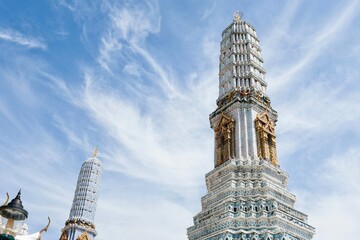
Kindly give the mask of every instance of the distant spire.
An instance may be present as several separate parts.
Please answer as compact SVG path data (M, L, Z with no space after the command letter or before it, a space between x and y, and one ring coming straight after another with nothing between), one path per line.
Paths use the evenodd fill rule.
M28 215L28 213L23 207L21 199L21 190L20 190L15 198L11 200L11 202L6 205L1 206L0 209L0 215L8 219L12 219L18 221L27 219Z
M103 170L101 161L97 158L99 151L96 146L91 157L85 160L81 167L74 196L73 201L68 220L66 221L65 226L62 230L61 240L72 240L83 239L82 233L87 232L87 240L93 240L97 234L94 223L97 203L102 173Z

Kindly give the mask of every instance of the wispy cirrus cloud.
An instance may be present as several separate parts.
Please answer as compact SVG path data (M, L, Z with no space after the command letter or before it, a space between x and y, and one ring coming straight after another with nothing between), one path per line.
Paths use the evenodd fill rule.
M128 199L119 199L115 200L110 198L104 199L100 202L98 207L104 210L98 214L97 218L99 221L97 225L99 233L98 239L108 239L109 237L119 235L121 232L122 238L133 239L137 238L154 239L164 238L177 239L186 239L186 226L190 225L193 213L188 209L180 204L170 200L162 198L149 198L145 197L135 198L129 195ZM109 223L104 223L101 219L106 219L110 220ZM168 216L170 212L173 216ZM139 228L140 224L144 227ZM133 235L136 231L136 236ZM153 229L160 229L157 231ZM112 206L111 208L106 206ZM166 224L164 221L166 218Z
M107 67L94 71L85 68L84 107L102 128L121 146L108 149L111 156L112 169L122 173L130 174L138 178L149 180L170 188L179 193L177 189L188 191L195 183L199 175L190 173L212 156L211 151L206 156L202 154L202 148L211 146L211 131L207 131L206 135L201 134L208 126L207 116L211 108L211 103L204 101L212 93L216 96L216 84L206 84L211 81L216 82L216 69L212 72L201 66L202 71L198 71L190 77L182 75L180 80L174 73L173 66L163 67L167 64L153 51L147 42L147 37L158 33L161 27L157 0L144 4L110 9L110 18L99 49L99 65ZM124 91L110 87L115 80L106 76L109 70L129 86L136 97L137 101L130 101ZM123 68L128 74L129 66L136 66L136 74L131 73L129 77L123 73ZM201 36L204 50L208 47L209 41ZM207 59L209 51L204 51L202 56ZM187 178L186 183L180 180ZM140 144L142 151L138 151ZM199 159L193 162L192 158ZM194 138L190 136L199 136Z
M203 12L201 18L203 20L207 19L215 9L216 7L217 2L215 0L212 5L210 6L212 7L206 7L206 8Z
M114 6L109 7L110 16L107 30L103 37L101 38L102 44L99 50L99 54L98 61L102 67L109 72L113 72L114 62L119 65L119 58L128 58L131 56L136 59L136 55L141 56L146 63L149 64L155 74L161 79L164 84L160 84L160 86L164 87L164 91L170 91L175 94L174 82L170 82L169 76L159 62L154 59L151 53L146 48L146 37L150 34L155 34L160 31L161 19L159 12L158 1L150 1L145 4L140 4L135 7L112 7Z
M97 84L98 76L88 73L86 79L84 106L91 116L112 139L116 140L114 147L110 143L107 147L109 157L108 162L109 169L138 178L154 182L182 194L191 189L195 190L193 184L197 185L198 174L190 174L211 158L211 150L207 155L202 154L202 149L210 147L211 143L211 134L205 136L200 133L208 128L207 111L203 112L200 91L201 87L194 85L192 90L186 88L193 93L182 98L175 98L168 100L155 95L147 99L144 95L141 99L141 106L134 102L130 102L117 91L106 87L102 87ZM186 109L180 108L184 105L190 106ZM142 109L147 109L145 114ZM186 182L180 181L187 178ZM178 192L180 188L182 192Z
M299 207L304 210L309 214L310 221L317 229L317 239L347 239L360 234L360 230L357 223L360 221L360 207L358 203L360 200L360 188L358 184L360 180L360 151L356 148L351 148L343 152L339 152L332 155L324 161L320 168L309 174L308 178L312 187L309 189L296 189L296 193L300 201ZM328 230L343 224L344 222L348 222L347 228L329 232ZM318 183L315 186L314 182Z
M331 139L336 135L341 134L345 131L360 131L355 123L359 117L358 107L352 103L359 100L357 89L359 85L356 80L360 75L349 65L337 63L341 61L356 63L358 58L351 56L353 46L355 50L359 43L350 36L352 31L348 31L359 17L359 4L355 1L347 1L339 5L342 8L331 9L324 19L318 20L304 18L304 21L296 21L296 17L300 14L303 1L295 1L295 5L285 7L276 22L278 27L265 38L265 55L269 54L264 65L269 65L269 95L275 103L273 107L279 111L278 131L281 135L279 142L280 155L286 159L296 151L313 148L310 139L319 141L318 145L325 144L321 138ZM345 47L344 54L338 54L339 50L344 48L341 42L346 39L354 44ZM287 12L290 7L291 11Z
M76 7L67 1L65 0L58 0L58 4L70 10L71 11L75 11L76 9Z
M359 3L356 1L347 1L340 10L336 10L336 16L334 16L323 24L318 24L312 25L310 31L306 25L310 24L308 20L301 24L299 28L291 28L291 23L295 21L295 18L300 10L302 1L295 1L296 4L286 7L286 11L289 7L291 11L281 14L278 20L277 29L269 34L268 38L265 38L265 46L271 58L276 59L282 59L286 58L290 59L286 68L282 67L280 68L274 64L269 64L273 71L269 78L271 82L271 91L274 92L282 91L284 87L290 84L294 84L296 80L300 79L297 74L306 72L305 69L317 59L328 51L330 46L336 43L355 18L359 11ZM284 47L284 42L291 42L291 46Z
M0 159L2 177L9 180L1 191L9 191L12 198L21 187L25 207L30 213L30 232L35 232L42 228L47 222L47 216L50 216L54 225L62 226L68 212L60 210L69 208L72 194L65 189L74 188L73 183L58 180L66 175L76 181L77 168L72 175L67 172L64 167L63 155L66 149L54 135L47 130L52 124L51 116L45 123L42 118L47 114L41 114L42 109L48 108L40 103L50 100L48 95L39 93L47 83L48 78L55 78L44 66L43 62L37 58L16 55L9 58L4 55L0 55L0 69L1 75L0 88L1 92L0 101L0 123L2 131L8 133L1 136ZM48 202L45 207L39 205L38 203L44 200ZM53 108L50 115L57 111ZM3 52L10 51L5 48Z
M11 42L25 47L31 49L40 49L44 50L48 49L46 44L43 40L39 39L29 36L27 36L15 30L11 29L0 29L0 40Z
M88 116L95 122L99 130L107 137L106 148L102 154L107 175L113 178L105 177L103 186L112 186L111 190L105 189L102 194L103 202L99 204L97 221L105 223L110 217L114 224L99 224L99 239L105 239L114 235L120 229L124 229L123 235L131 238L133 226L147 222L149 227L136 230L138 235L153 239L168 236L171 231L172 239L186 239L186 227L191 225L192 208L198 208L203 184L203 174L211 168L213 159L212 142L212 132L209 128L208 115L213 109L217 92L217 67L210 67L217 61L201 61L198 66L193 66L184 76L176 73L176 66L169 64L149 43L149 39L161 31L158 3L154 1L150 3L109 9L110 17L100 41L97 68L88 66L84 68L84 86L79 95L83 102L83 108ZM199 35L199 57L210 60L218 53L210 50L216 42L207 35ZM176 218L168 218L167 223L162 223L168 230L159 232L152 229L158 229L159 221L168 211L176 214ZM115 209L109 199L118 199L119 207ZM126 184L123 178L132 178L136 183ZM139 209L137 201L140 197L149 203L142 203ZM142 215L141 219L134 217L137 213ZM127 193L126 199L120 196ZM72 138L73 134L64 132ZM191 200L197 195L196 202ZM117 184L123 180L125 184ZM129 219L125 223L122 219Z

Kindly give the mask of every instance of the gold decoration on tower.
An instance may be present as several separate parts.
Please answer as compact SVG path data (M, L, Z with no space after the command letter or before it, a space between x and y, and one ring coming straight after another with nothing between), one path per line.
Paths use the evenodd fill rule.
M94 159L95 158L98 156L99 152L98 148L97 146L94 150L93 155Z
M6 193L7 197L6 201L0 206L6 206L8 204L10 197L8 193Z
M224 114L223 113L217 125L214 129L215 133L215 140L216 156L215 167L216 167L228 160L235 157L235 120L231 117Z
M64 231L61 236L60 239L61 240L68 240L68 238L66 232L67 231Z
M273 165L277 166L278 164L276 149L275 125L271 119L270 118L267 112L263 112L265 113L259 114L257 116L255 122L257 139L257 143L258 157L261 159L266 159L270 161Z
M90 240L90 238L87 233L88 232L84 232L75 240Z
M238 11L238 9L234 14L233 16L235 21L235 22L240 23L243 16L243 13Z

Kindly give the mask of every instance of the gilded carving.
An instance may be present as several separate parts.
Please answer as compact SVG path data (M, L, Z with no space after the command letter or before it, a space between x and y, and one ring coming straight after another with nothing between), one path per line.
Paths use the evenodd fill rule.
M61 236L60 239L61 240L68 240L68 238L66 232L67 231L64 231Z
M99 153L99 151L97 147L94 149L93 156L94 158L98 158L97 157Z
M243 15L244 14L238 11L237 10L234 14L234 18L235 22L240 23L241 21L241 19Z
M270 118L267 112L263 112L265 113L259 114L257 116L255 122L256 131L257 139L257 143L258 157L262 159L266 159L270 161L273 165L277 166L278 164L276 149L276 145L275 126L273 122Z
M66 221L65 225L71 224L75 224L86 227L87 228L91 229L95 229L95 225L86 221L79 219L71 219L67 221Z
M90 240L90 238L87 233L88 232L84 232L76 239L79 240Z
M215 167L216 167L228 160L235 157L235 136L234 138L235 130L235 120L232 118L224 114L222 114L218 123L214 129L215 133L215 142L216 156Z

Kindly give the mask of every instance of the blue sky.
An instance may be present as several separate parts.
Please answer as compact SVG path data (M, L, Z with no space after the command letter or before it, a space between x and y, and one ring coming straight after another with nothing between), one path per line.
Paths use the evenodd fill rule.
M298 196L296 207L309 215L309 223L317 229L316 240L349 239L360 234L360 186L360 103L360 4L355 1L258 0L218 1L205 0L93 1L64 0L44 1L0 1L0 175L2 180L1 195L8 191L13 197L21 187L24 206L29 212L30 232L39 231L46 223L48 215L53 221L48 233L44 234L43 239L57 239L69 213L80 166L97 145L105 168L96 219L99 240L108 239L186 239L186 228L192 225L192 218L200 209L200 199L205 193L204 175L213 168L213 133L209 126L208 116L215 108L218 88L218 58L221 33L231 22L233 13L237 10L244 12L244 19L257 29L267 72L268 92L274 109L278 111L277 138L278 153L281 167L290 174L289 189Z

